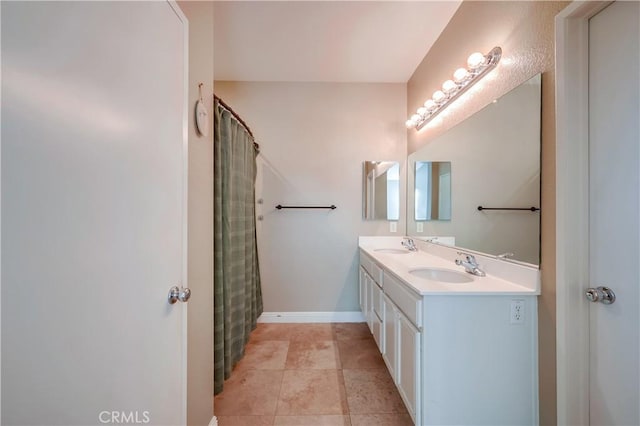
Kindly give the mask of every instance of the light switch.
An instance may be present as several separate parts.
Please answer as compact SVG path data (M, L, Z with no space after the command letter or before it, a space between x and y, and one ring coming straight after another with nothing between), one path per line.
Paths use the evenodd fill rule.
M397 232L397 222L393 221L391 221L390 224L390 232L394 233Z
M417 222L417 232L422 233L424 229L423 228L423 222Z

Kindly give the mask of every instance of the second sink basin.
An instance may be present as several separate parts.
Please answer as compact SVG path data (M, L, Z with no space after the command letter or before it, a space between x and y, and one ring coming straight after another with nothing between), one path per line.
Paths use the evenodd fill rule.
M381 248L377 249L374 249L375 252L385 253L392 254L407 254L410 252L409 251L404 249L390 248Z
M417 277L429 280L451 283L469 283L474 281L473 279L469 274L448 269L434 268L417 268L409 271L409 273Z

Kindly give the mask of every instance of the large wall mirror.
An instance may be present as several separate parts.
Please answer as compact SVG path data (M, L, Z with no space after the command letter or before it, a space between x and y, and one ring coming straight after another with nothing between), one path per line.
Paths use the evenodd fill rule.
M398 221L400 208L400 168L398 162L390 161L365 161L363 164L363 217L367 220L381 220Z
M540 146L541 76L537 75L489 105L442 135L432 140L408 157L407 192L407 234L416 237L454 237L456 246L490 254L497 255L532 264L539 264L540 242L540 180ZM448 191L450 204L436 210L444 215L434 220L434 192L435 178L438 184L437 195ZM426 210L424 193L427 189L422 174L430 176L431 208ZM442 173L434 174L434 164L447 164ZM425 163L431 164L431 170L426 169L419 174Z

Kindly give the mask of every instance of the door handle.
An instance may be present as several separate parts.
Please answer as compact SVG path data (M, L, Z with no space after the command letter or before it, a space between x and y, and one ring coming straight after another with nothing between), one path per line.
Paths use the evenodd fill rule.
M608 305L614 303L616 299L615 293L611 289L607 287L599 286L601 287L587 289L585 294L587 299L591 302L595 303L600 302Z
M168 296L168 304L174 304L178 301L187 302L191 296L191 290L188 288L183 288L185 287L180 288L177 286L173 286L170 290Z

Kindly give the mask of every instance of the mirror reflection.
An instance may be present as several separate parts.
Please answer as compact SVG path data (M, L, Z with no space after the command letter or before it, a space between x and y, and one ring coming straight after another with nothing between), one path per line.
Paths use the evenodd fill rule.
M436 137L408 157L407 192L407 234L414 237L454 236L457 246L489 254L498 255L533 264L539 264L540 212L530 207L540 207L540 100L541 78L537 75L440 136ZM434 209L433 190L430 210L424 196L425 184L421 177L422 163L436 163L449 162L449 177L444 179L444 189L449 185L450 205L440 209L440 199ZM443 218L433 219L433 210L443 214ZM478 205L498 210L478 210ZM451 169L455 169L455 179L451 179ZM523 210L503 210L503 209L527 208ZM441 187L436 192L441 195Z
M451 220L451 162L415 161L415 180L415 221L446 220Z
M367 220L384 220L395 221L399 220L400 198L399 163L392 161L365 161L363 164L363 217Z

